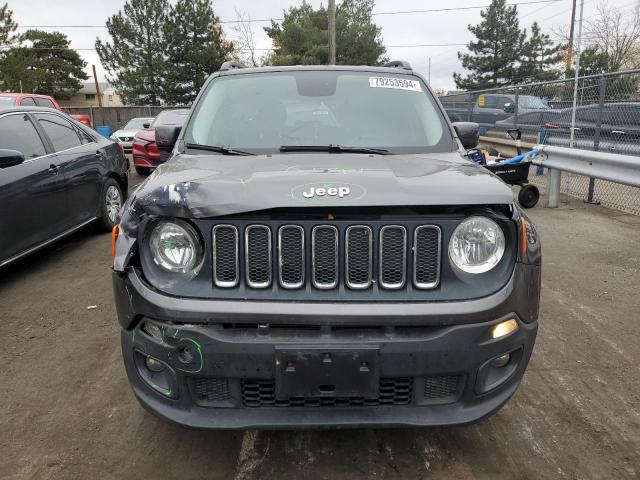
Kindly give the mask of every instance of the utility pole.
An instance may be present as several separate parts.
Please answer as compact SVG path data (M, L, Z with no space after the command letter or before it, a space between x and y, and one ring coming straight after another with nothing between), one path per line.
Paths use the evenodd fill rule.
M336 13L335 0L328 0L328 36L329 58L329 65L335 65L336 61L336 46L335 17Z
M102 98L99 85L97 78L96 69L95 65L92 65L92 66L94 81L96 89L96 95L98 99L99 110L100 114L100 119L101 125L104 125L104 113L103 109Z
M570 27L569 46L568 51L566 57L565 67L567 72L570 70L573 58L573 52L574 32L575 22L576 8L577 0L573 0L571 19Z
M582 32L583 20L584 0L581 0L577 43L576 50L574 84L574 92L572 112L571 130L570 137L570 148L573 148L574 144L575 127L576 111L578 90L579 72L580 68L581 46Z

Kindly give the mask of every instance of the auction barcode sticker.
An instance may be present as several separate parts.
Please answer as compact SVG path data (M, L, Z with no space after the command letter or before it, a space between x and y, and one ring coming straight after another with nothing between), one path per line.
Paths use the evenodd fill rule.
M407 90L421 92L422 89L418 81L403 78L391 77L369 77L369 81L370 87L379 88L387 88Z

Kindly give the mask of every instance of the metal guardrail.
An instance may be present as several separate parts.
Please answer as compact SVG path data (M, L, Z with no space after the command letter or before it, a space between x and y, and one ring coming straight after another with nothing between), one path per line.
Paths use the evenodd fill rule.
M548 184L548 207L554 208L558 206L561 183L561 171L590 178L589 197L593 196L593 187L595 179L603 180L633 187L640 187L640 157L602 152L597 152L544 145L537 145L532 152L537 152L531 161L536 165L548 168L550 172Z

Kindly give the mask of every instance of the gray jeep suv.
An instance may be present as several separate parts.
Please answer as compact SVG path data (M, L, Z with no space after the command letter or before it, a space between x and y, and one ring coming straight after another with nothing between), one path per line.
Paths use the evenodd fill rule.
M477 142L477 124L451 124L427 83L403 61L384 67L315 66L247 68L229 62L207 80L184 127L167 126L156 129L157 146L172 151L172 157L144 182L124 205L119 226L114 229L113 281L125 366L132 389L143 406L162 417L186 426L209 428L444 425L470 423L496 411L514 394L526 369L536 338L540 287L540 244L535 228L514 202L510 188L494 175L465 158L465 150Z

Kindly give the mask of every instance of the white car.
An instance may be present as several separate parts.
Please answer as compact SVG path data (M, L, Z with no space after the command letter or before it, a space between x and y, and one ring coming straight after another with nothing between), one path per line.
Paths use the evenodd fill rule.
M140 117L131 119L122 129L120 129L113 133L110 139L119 143L122 147L125 154L132 154L132 146L134 137L137 132L148 127L154 119L153 117Z

